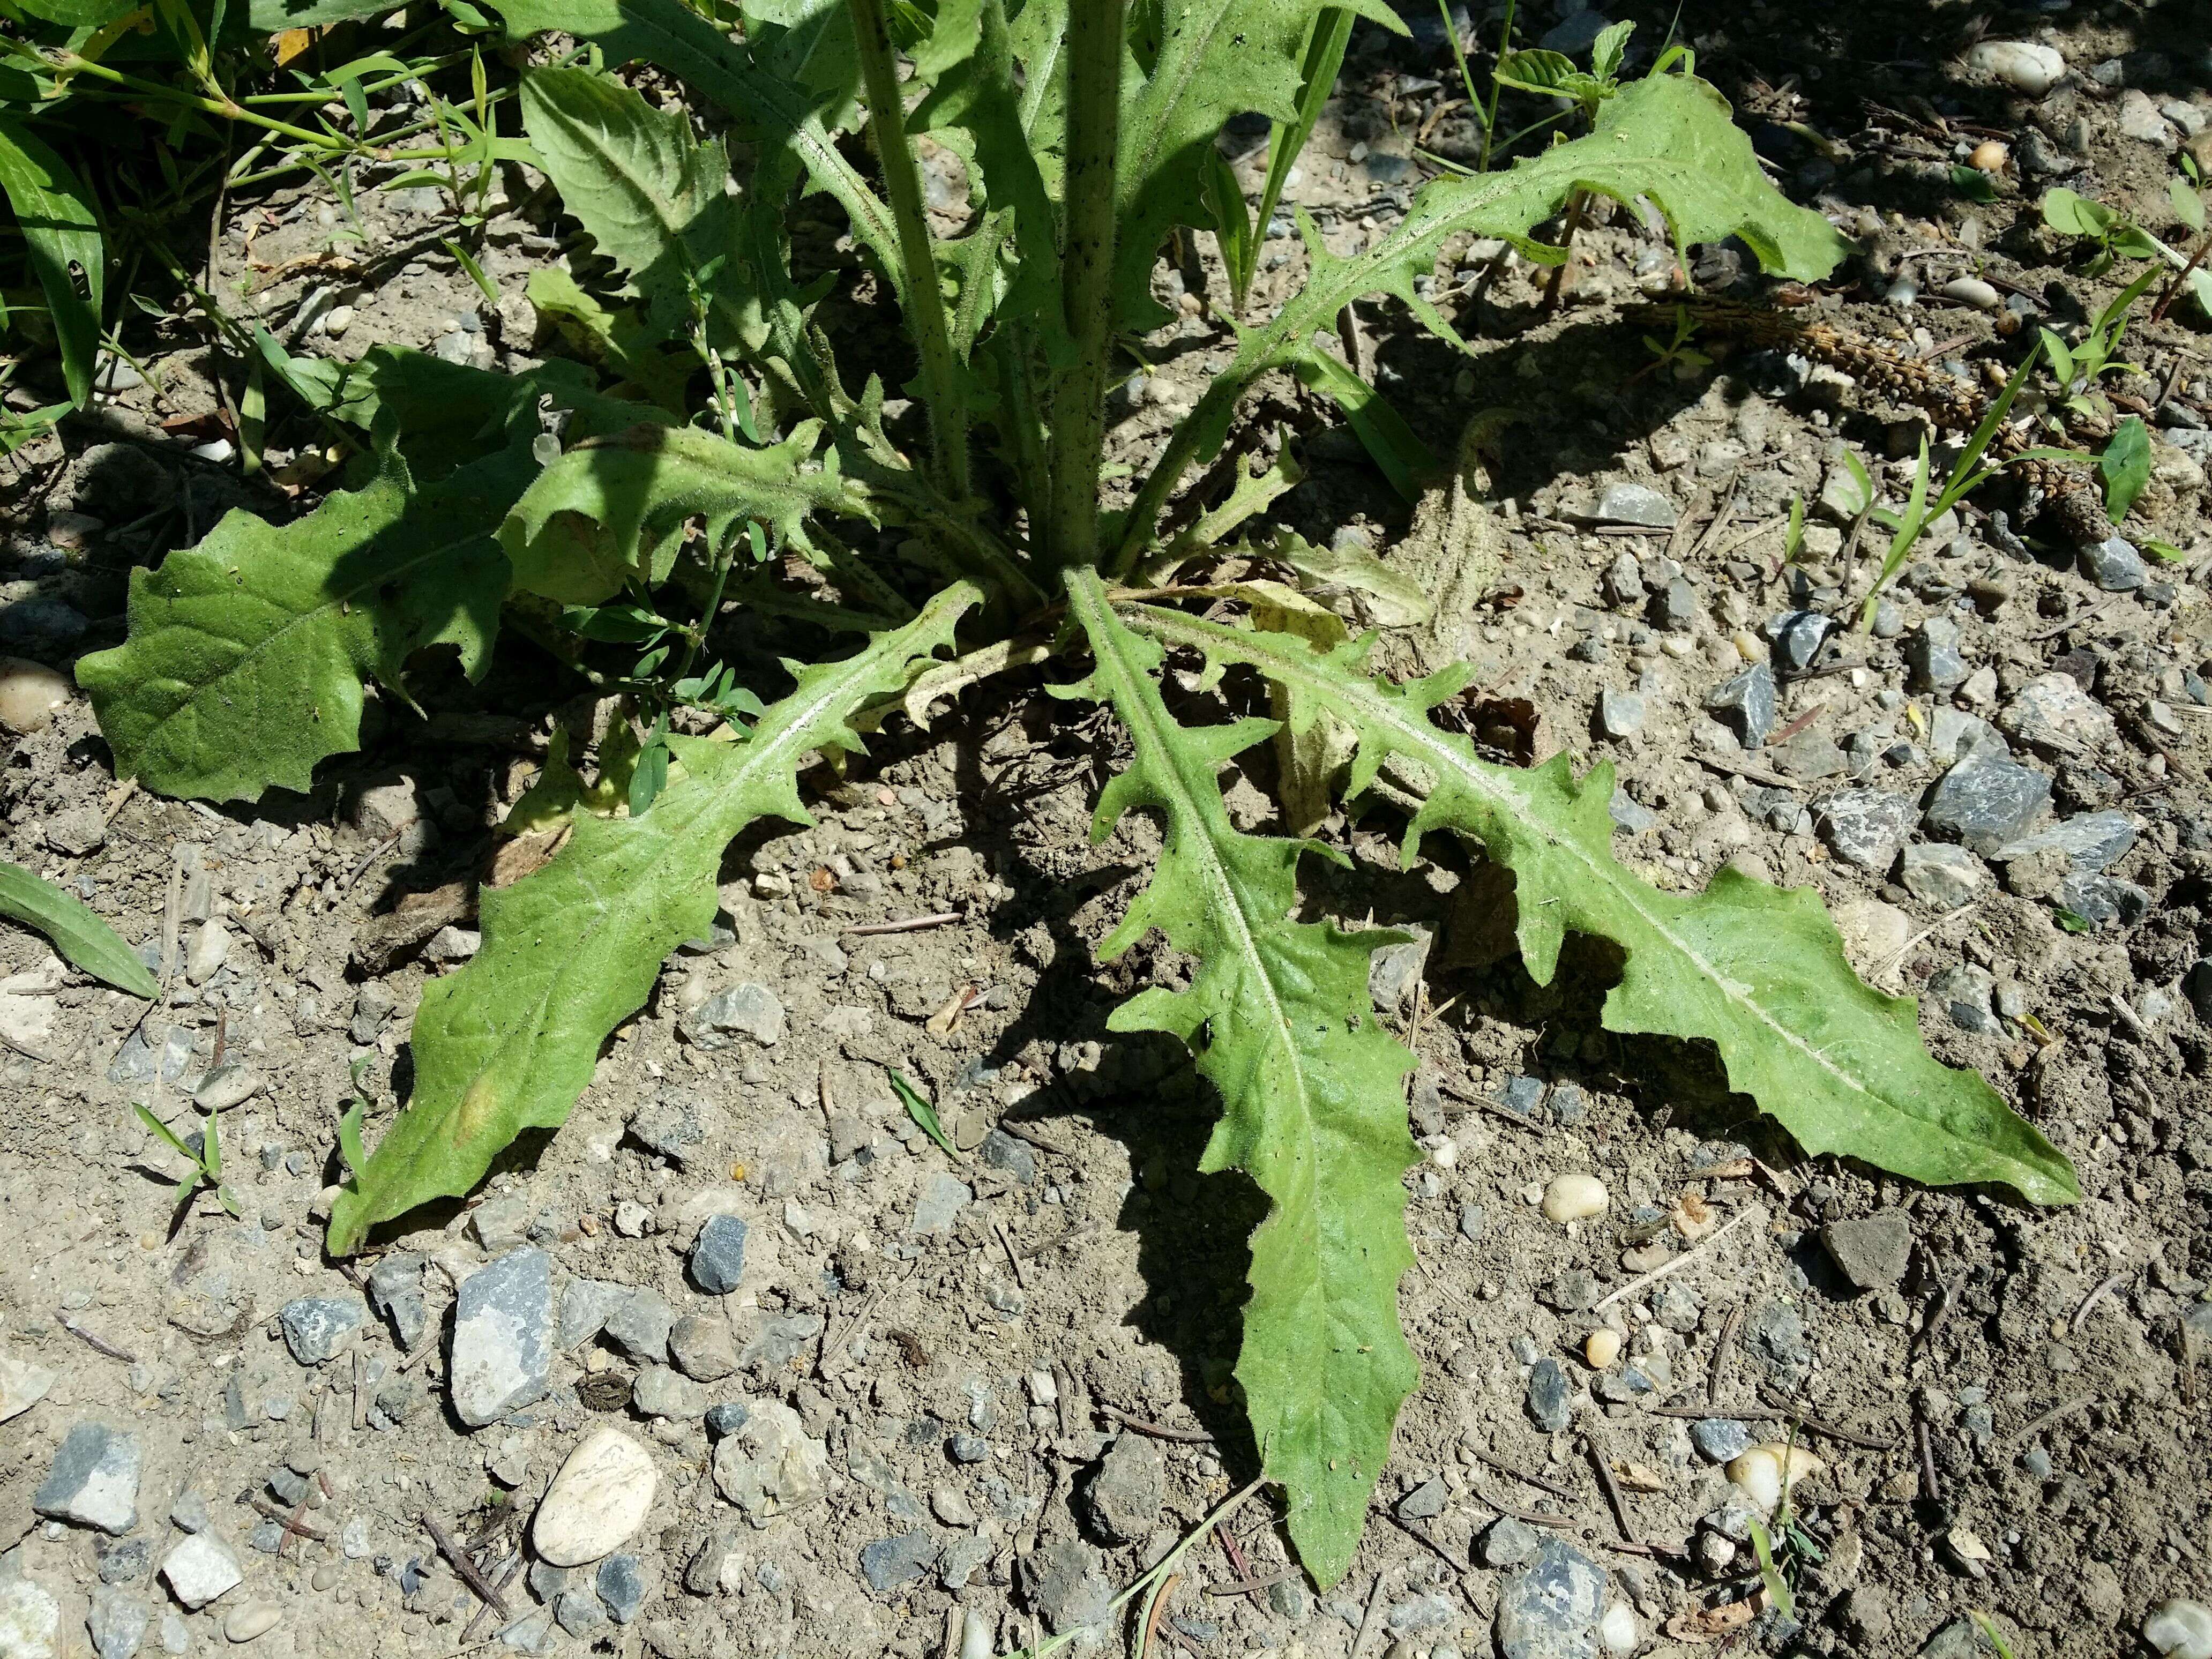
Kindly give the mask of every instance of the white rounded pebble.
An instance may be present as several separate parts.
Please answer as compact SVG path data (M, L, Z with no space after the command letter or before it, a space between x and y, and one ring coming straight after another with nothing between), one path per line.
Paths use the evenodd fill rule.
M1601 1327L1589 1333L1584 1346L1584 1357L1590 1368L1601 1370L1610 1366L1619 1358L1623 1345L1621 1334L1607 1327Z
M1642 1638L1632 1608L1624 1602L1617 1602L1608 1608L1599 1622L1597 1632L1601 1644L1608 1653L1624 1655L1634 1653Z
M1607 1188L1599 1178L1585 1173L1567 1173L1554 1177L1545 1190L1541 1206L1545 1217L1559 1224L1601 1215L1607 1210L1609 1200Z
M2002 82L2030 98L2039 98L2055 86L2066 72L2065 60L2056 49L2039 44L2002 41L1984 41L1972 47L1966 59L1971 68Z
M23 736L43 730L52 722L54 713L67 703L71 694L70 684L60 673L43 665L15 657L0 657L0 727Z
M1788 1471L1787 1484L1792 1486L1821 1472L1826 1467L1821 1460L1803 1449L1780 1443L1766 1443L1749 1448L1727 1465L1727 1475L1762 1513L1772 1514L1780 1503L1785 1484L1784 1469Z
M1941 291L1944 296L1978 310L1995 311L2002 303L2002 296L1996 289L1986 281L1973 276L1960 276L1947 282Z
M2145 1643L2165 1659L2212 1659L2212 1607L2200 1602L2178 1599L2168 1601L2154 1610L2145 1621L2142 1632Z
M234 1608L225 1620L223 1632L227 1639L234 1644L247 1643L267 1632L282 1620L282 1609L275 1605L264 1602L249 1602Z
M581 1565L611 1554L642 1524L657 1488L657 1472L648 1454L638 1443L612 1426L603 1425L588 1433L570 1453L556 1474L532 1520L532 1537L538 1556L552 1565L564 1567Z

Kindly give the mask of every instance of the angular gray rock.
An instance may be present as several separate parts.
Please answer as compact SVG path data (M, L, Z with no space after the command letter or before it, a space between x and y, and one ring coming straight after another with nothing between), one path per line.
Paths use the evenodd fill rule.
M526 1246L493 1261L461 1283L455 1305L448 1382L450 1398L456 1414L471 1428L483 1426L541 1397L548 1387L554 1330L550 1258L543 1249Z
M635 1288L617 1304L604 1323L604 1334L640 1364L664 1364L668 1357L668 1343L675 1316L666 1300L653 1290Z
M737 1289L743 1277L748 1229L744 1220L732 1214L710 1215L702 1225L689 1257L689 1270L693 1284L709 1294L724 1295Z
M92 1590L86 1625L99 1659L132 1659L141 1646L151 1614L150 1604L141 1595L118 1584L101 1583Z
M1986 855L2020 838L2051 801L2051 781L2046 775L2008 758L1984 753L1956 764L1938 781L1928 800L1923 823L1933 833Z
M973 1189L953 1176L939 1171L927 1177L915 1206L913 1227L917 1235L939 1235L951 1230L961 1210L973 1198Z
M740 1035L764 1046L773 1046L782 1038L786 1017L781 1001L764 986L748 982L732 987L710 997L684 1018L681 1027L685 1036L700 1048L713 1049L727 1046Z
M1911 895L1936 909L1953 911L1972 901L1986 875L1979 859L1965 848L1946 843L1913 843L1905 848L1899 879Z
M427 1327L428 1316L422 1286L425 1257L411 1252L398 1251L381 1258L366 1277L365 1284L369 1306L388 1322L401 1349L412 1353Z
M916 1530L881 1539L864 1547L859 1553L860 1570L871 1589L879 1594L886 1594L903 1585L927 1577L935 1566L942 1549L938 1539L927 1530Z
M1925 691L1947 692L1966 681L1970 672L1959 647L1959 631L1955 623L1940 617L1925 619L1907 638L1903 653L1913 689Z
M1763 745L1773 729L1778 712L1778 690L1772 670L1766 663L1755 664L1733 677L1706 696L1704 707L1734 727L1745 749L1753 750Z
M2086 750L2094 755L2116 741L2117 729L2113 716L2086 691L2072 674L2051 671L2028 681L1997 715L1997 728L2023 741L2069 752Z
M736 1351L728 1324L719 1314L691 1315L678 1319L670 1331L668 1347L674 1364L688 1376L702 1382L711 1382L730 1376L739 1368Z
M1085 1512L1101 1534L1118 1543L1139 1542L1150 1535L1165 1500L1166 1469L1164 1456L1157 1443L1133 1432L1123 1432L1108 1451L1085 1492Z
M136 1504L143 1455L136 1434L95 1422L80 1422L72 1427L57 1450L46 1477L33 1496L32 1507L40 1515L96 1528L118 1536L131 1530L137 1519Z
M2058 907L2100 927L2117 923L2131 924L2140 920L2148 912L2152 896L2139 884L2105 874L2077 872L2062 878L2052 897Z
M2049 850L2062 854L2073 871L2095 872L2106 869L2130 851L2137 833L2133 819L2125 812L2115 809L2084 814L2000 848L1992 856L2001 860L2033 857Z
M569 1352L600 1335L609 1318L630 1297L631 1287L605 1280L574 1278L564 1287L560 1302L559 1346L563 1352Z
M188 1610L196 1610L228 1593L243 1580L237 1560L227 1547L205 1532L188 1535L167 1553L160 1571L177 1601Z
M1675 524L1679 511L1671 498L1646 485L1624 482L1607 487L1589 517L1592 521L1670 530Z
M368 1316L358 1297L302 1297L285 1304L279 1312L279 1323L284 1341L295 1361L304 1366L325 1363L352 1346Z
M2106 592L2130 592L2142 588L2148 579L2148 571L2136 546L2124 537L2116 534L2100 543L2082 548L2080 554L2081 574Z
M1604 1611L1607 1579L1605 1571L1579 1550L1554 1537L1542 1541L1532 1563L1508 1575L1500 1584L1495 1620L1496 1638L1503 1659L1591 1659L1597 1650L1596 1626Z
M1547 1357L1538 1359L1532 1367L1525 1388L1525 1405L1531 1419L1547 1432L1557 1433L1564 1430L1571 1419L1572 1392L1565 1371L1555 1359Z
M1599 735L1612 739L1625 739L1640 733L1646 722L1644 698L1634 691L1607 690L1600 692L1595 722Z
M1848 1218L1827 1223L1821 1230L1820 1238L1826 1253L1855 1287L1862 1291L1880 1291L1900 1282L1909 1264L1913 1237L1909 1218L1901 1211L1883 1208L1863 1218Z
M634 1553L618 1553L606 1557L599 1565L593 1577L594 1589L611 1619L620 1626L633 1622L658 1584L659 1571Z
M1746 1451L1751 1443L1749 1433L1744 1424L1734 1419L1716 1418L1696 1419L1692 1425L1689 1436L1699 1455L1711 1463L1724 1464Z
M1835 625L1830 617L1815 611L1787 611L1771 619L1765 629L1778 660L1791 671L1802 671L1809 665Z
M1103 1626L1111 1617L1109 1608L1112 1593L1097 1553L1074 1538L1062 1538L1039 1548L1030 1559L1035 1574L1033 1600L1048 1630L1055 1634Z
M1839 859L1878 875L1887 874L1910 831L1915 813L1913 803L1907 798L1877 790L1854 787L1841 790L1814 804L1815 821L1824 837Z

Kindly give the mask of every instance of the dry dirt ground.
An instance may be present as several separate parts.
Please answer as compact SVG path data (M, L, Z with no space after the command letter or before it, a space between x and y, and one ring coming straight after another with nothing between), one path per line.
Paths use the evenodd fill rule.
M81 701L6 740L0 852L78 892L165 971L149 1011L62 969L35 936L0 931L0 1654L437 1659L476 1650L725 1656L1000 1653L1042 1631L1121 1652L1141 1633L1108 1599L1255 1468L1230 1376L1255 1196L1239 1179L1194 1173L1210 1108L1179 1054L1104 1030L1131 988L1175 970L1146 949L1103 969L1092 957L1151 851L1146 824L1086 842L1097 787L1116 762L1110 732L1032 688L975 693L845 775L811 780L820 820L732 850L714 935L674 957L564 1128L519 1148L469 1205L417 1214L376 1255L329 1261L319 1248L337 1121L360 1083L372 1142L408 1086L408 1024L423 987L474 945L472 883L551 721L581 709L519 648L481 688L443 684L428 720L380 707L367 748L307 798L179 805L121 788ZM1153 1652L1455 1659L1649 1653L1973 1654L1982 1607L2021 1659L2155 1651L2145 1620L2170 1599L2212 1600L2212 881L2203 528L2212 344L2181 307L2124 354L2141 366L2111 382L2155 435L2154 476L2127 534L2179 561L2024 544L1996 491L1937 526L1905 568L1874 635L1822 635L1863 587L1879 532L1847 571L1850 445L1901 499L1919 418L1802 355L1737 350L1712 368L1654 369L1616 305L1665 277L1662 244L1623 216L1580 236L1557 317L1542 315L1542 273L1469 249L1437 277L1471 336L1470 362L1365 309L1358 345L1379 382L1440 453L1471 414L1510 410L1489 509L1507 552L1504 589L1448 642L1478 669L1473 727L1524 758L1565 747L1620 769L1620 854L1665 886L1693 885L1725 863L1818 889L1874 981L1919 996L1927 1041L1982 1072L2076 1163L2085 1200L2062 1212L1803 1158L1717 1085L1707 1055L1603 1032L1603 954L1539 991L1506 950L1497 883L1453 850L1400 874L1389 814L1331 822L1357 868L1315 878L1316 907L1424 930L1377 970L1422 1065L1408 1109L1427 1160L1407 1177L1417 1265L1400 1294L1422 1366L1349 1577L1320 1595L1261 1504L1188 1556L1151 1637ZM2179 155L2212 160L2207 8L1685 11L1684 29L1780 181L1861 240L1824 316L1978 380L1991 341L2030 320L2062 331L2118 285L2081 272L2033 203L2053 184L2127 207L2170 240ZM124 574L242 501L296 511L161 421L208 413L205 355L187 336L161 341L149 381L17 459L0 649L62 668L119 637ZM280 274L250 301L297 349L347 357L389 340L513 368L535 349L522 283L572 229L539 204L494 221L495 309L437 249L450 202L434 190L363 195L368 272ZM1439 25L1405 42L1364 27L1292 198L1341 252L1400 215L1428 162L1470 144ZM563 1570L524 1547L554 1473L585 1435L618 1427L653 1474L649 1509L606 1564ZM1281 516L1388 550L1407 507L1340 436L1303 440L1310 478ZM1224 331L1194 298L1118 410L1117 443L1139 452L1200 385ZM230 205L226 271L280 270L331 246L341 216L317 191ZM1760 1597L1747 1505L1721 1465L1747 1443L1805 1448L1779 1540L1795 1605ZM134 1102L186 1131L219 1102L237 1216L207 1197L172 1225L179 1160L136 1120ZM1959 56L1974 29L2057 49L2066 74L2029 96ZM1562 1226L1538 1200L1558 1175L1604 1183L1603 1212ZM1988 138L2009 149L1994 201L1961 196L1950 172ZM895 1067L935 1099L961 1156L950 1157L900 1109ZM1717 689L1764 664L1773 698L1758 720L1707 706ZM711 1294L696 1251L746 1225L735 1287ZM1270 243L1256 313L1298 280L1294 238ZM1590 33L1589 15L1522 10L1529 34ZM441 1556L432 1523L466 1552L496 1611ZM1231 790L1247 821L1271 811L1260 773ZM1784 568L1791 498L1809 507L1803 555ZM1738 252L1703 250L1697 275L1726 288Z

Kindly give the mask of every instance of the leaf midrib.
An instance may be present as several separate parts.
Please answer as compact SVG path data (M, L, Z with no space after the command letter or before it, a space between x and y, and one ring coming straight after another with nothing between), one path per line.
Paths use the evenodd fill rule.
M1103 669L1110 655L1112 677L1129 690L1114 700L1141 755L1148 747L1153 751L1145 768L1160 790L1174 798L1165 810L1188 815L1188 821L1203 830L1209 823L1202 805L1185 787L1173 759L1173 747L1157 724L1165 711L1146 694L1145 672L1128 659L1122 630L1089 572L1070 581ZM1231 943L1248 963L1248 969L1263 987L1268 1025L1297 1081L1296 1120L1309 1170L1319 1162L1313 1091L1291 1020L1242 902L1241 890L1229 876L1209 835L1194 838L1203 845L1200 861L1208 885L1226 902L1214 906L1216 924L1234 923ZM1322 1278L1316 1267L1315 1284Z
M1737 981L1720 971L1642 902L1632 884L1622 882L1584 847L1529 819L1513 796L1481 773L1439 732L1407 717L1396 706L1378 696L1370 698L1298 661L1258 647L1247 647L1247 659L1285 678L1302 680L1316 697L1383 725L1397 737L1401 750L1456 777L1494 807L1510 815L1555 848L1565 850L1590 878L1617 895L1664 944L1679 951L1735 1004L1855 1095L1875 1103L1884 1114L1925 1126L1950 1145L1966 1147L1978 1155L1998 1157L2008 1167L2025 1172L2039 1188L2049 1182L2043 1171L1984 1144L1963 1140L1937 1120L1912 1117L1860 1082L1766 1011L1759 1002L1735 990ZM1181 642L1205 650L1227 643L1232 650L1246 642L1188 628L1188 620L1148 611L1146 619L1170 635L1182 632Z

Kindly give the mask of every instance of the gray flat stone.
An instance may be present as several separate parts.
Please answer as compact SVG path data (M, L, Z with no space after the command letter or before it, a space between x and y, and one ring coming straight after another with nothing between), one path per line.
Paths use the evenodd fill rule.
M1959 631L1956 624L1941 617L1926 619L1906 639L1904 653L1911 685L1917 690L1946 693L1966 680L1970 671L1959 647Z
M195 1610L217 1599L243 1581L235 1556L219 1540L204 1532L185 1537L165 1558L160 1572L178 1601L188 1610Z
M287 1346L295 1362L304 1366L324 1364L352 1346L368 1316L361 1298L349 1296L302 1297L286 1304L279 1313L279 1324Z
M548 1388L554 1330L550 1258L543 1249L525 1246L492 1261L462 1282L456 1301L448 1377L449 1394L455 1413L471 1428L483 1426L541 1397Z
M142 1596L117 1584L101 1583L92 1590L86 1625L99 1659L133 1659L143 1642L152 1613L150 1604Z
M142 1465L142 1449L136 1434L95 1422L81 1422L72 1427L56 1452L47 1476L32 1498L34 1512L119 1535L131 1530L137 1519L136 1504Z
M1935 787L1923 818L1929 831L1987 855L2020 838L2049 804L2052 785L2048 775L2002 757L1978 755L1952 768Z
M2077 817L2002 847L1991 856L2002 861L2033 856L2051 850L2063 854L2074 871L2094 872L2106 869L2130 851L2137 833L2133 819L2123 811L2109 810Z
M917 1530L878 1540L861 1548L859 1557L861 1571L871 1588L878 1594L887 1594L901 1586L928 1577L938 1560L942 1548L935 1535L925 1530Z
M633 1290L615 1307L605 1322L604 1334L641 1364L664 1364L668 1357L668 1341L675 1317L666 1300L655 1291L641 1288Z
M1932 907L1948 912L1973 901L1986 875L1981 860L1966 848L1944 843L1916 843L1905 848L1900 878L1909 893Z
M1607 1578L1605 1571L1580 1551L1560 1540L1547 1538L1540 1544L1534 1561L1508 1575L1499 1584L1495 1624L1497 1641L1503 1659L1591 1659L1597 1650L1595 1626L1604 1610Z
M735 1215L720 1214L709 1216L702 1225L689 1259L689 1270L693 1283L709 1294L724 1295L737 1289L743 1277L748 1229L745 1223Z
M2148 574L2136 547L2124 537L2116 534L2103 542L2082 549L2079 556L2082 574L2106 592L2130 592L2144 586Z
M1778 708L1778 689L1771 668L1765 663L1755 664L1729 679L1706 696L1704 707L1735 728L1745 749L1753 750L1762 745L1774 727Z
M1157 1524L1166 1493L1166 1468L1164 1455L1157 1443L1131 1431L1116 1437L1084 1494L1086 1513L1102 1534L1119 1543L1141 1542Z
M1600 736L1618 740L1634 737L1644 729L1647 717L1644 699L1635 691L1607 690L1600 692L1595 722Z
M2118 739L2114 717L2084 690L2073 675L2051 671L2027 681L1998 715L1996 724L2000 730L2023 741L2064 751L2103 751Z
M560 1304L559 1344L563 1352L571 1351L602 1334L610 1317L632 1294L630 1287L605 1280L574 1279L564 1286Z
M1911 828L1915 812L1913 802L1904 797L1873 789L1847 788L1814 804L1815 823L1838 858L1880 876L1887 873Z
M1547 1357L1537 1360L1531 1369L1525 1389L1525 1407L1532 1420L1548 1433L1562 1431L1572 1419L1572 1390L1564 1370L1555 1359Z
M1633 526L1650 528L1671 529L1676 522L1679 509L1668 495L1648 486L1632 483L1611 484L1605 489L1589 516L1593 522Z
M1074 1538L1062 1538L1036 1551L1036 1606L1048 1630L1056 1634L1105 1626L1111 1616L1109 1609L1112 1594L1099 1553Z
M939 1235L950 1231L963 1207L974 1197L972 1188L955 1176L940 1171L927 1176L915 1206L913 1229L919 1235Z
M365 1285L369 1306L388 1322L401 1349L412 1353L427 1328L428 1315L421 1285L425 1257L411 1252L394 1252L380 1259L367 1276Z
M1900 1211L1884 1209L1863 1218L1844 1218L1826 1224L1820 1231L1821 1242L1827 1254L1854 1286L1862 1291L1880 1291L1893 1286L1902 1279L1909 1263L1913 1238L1910 1218Z

